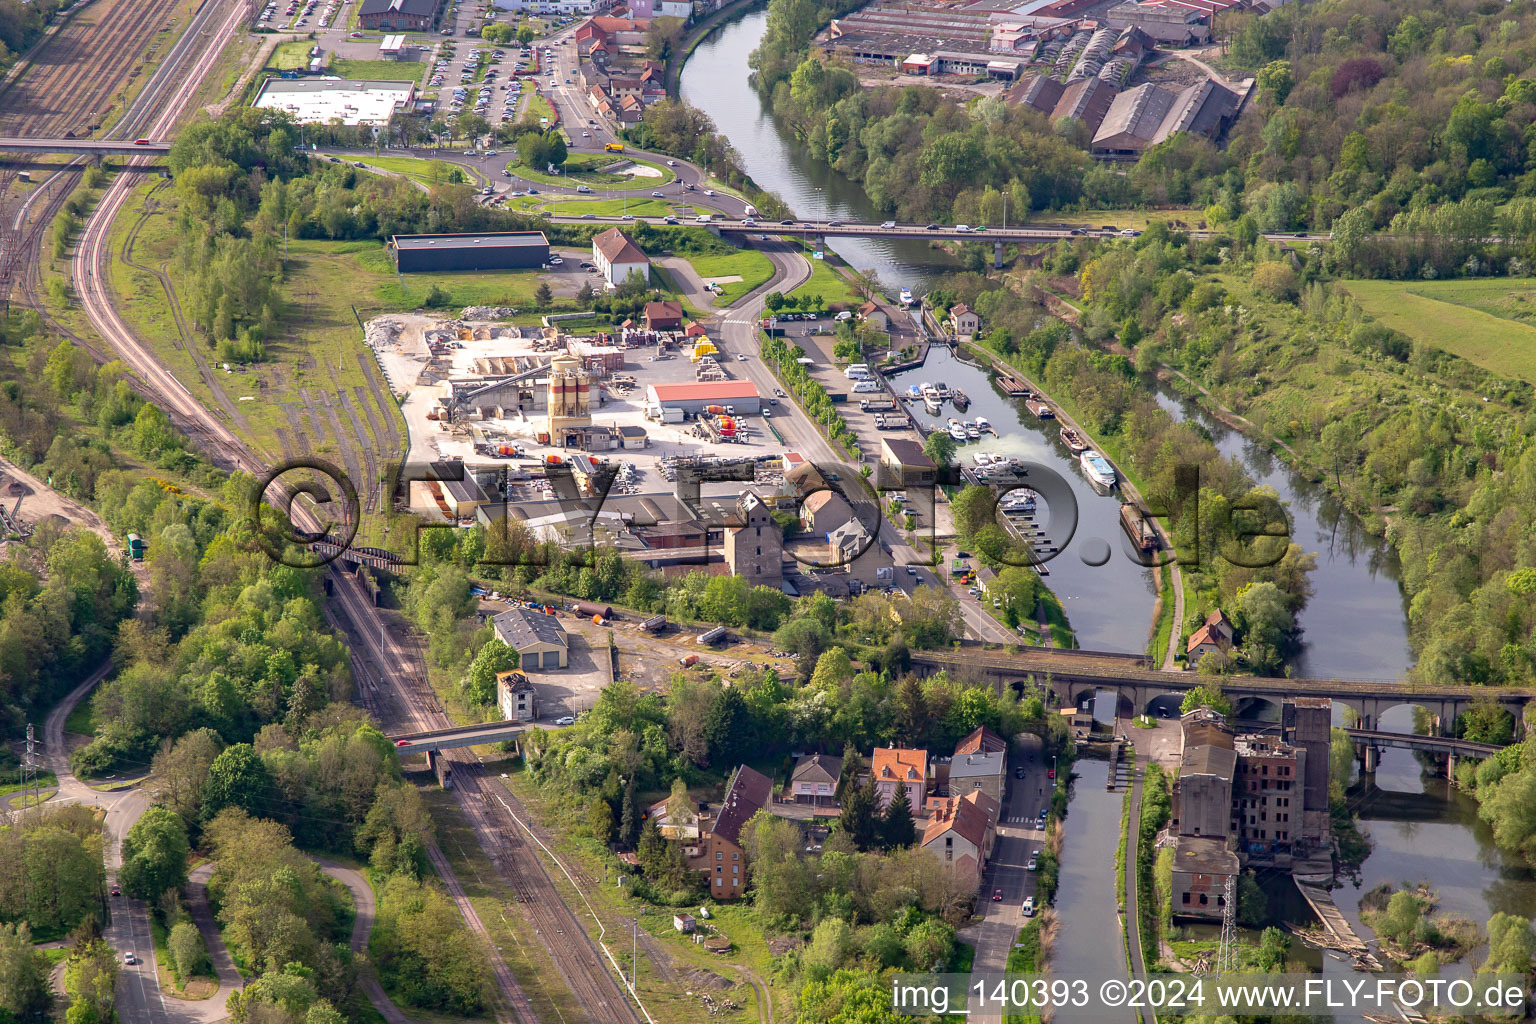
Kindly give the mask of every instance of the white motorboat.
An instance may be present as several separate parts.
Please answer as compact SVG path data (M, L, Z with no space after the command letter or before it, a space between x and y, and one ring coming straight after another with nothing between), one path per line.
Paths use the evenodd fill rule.
M980 452L976 452L972 457L976 465L982 467L986 467L992 465L992 458L988 453Z

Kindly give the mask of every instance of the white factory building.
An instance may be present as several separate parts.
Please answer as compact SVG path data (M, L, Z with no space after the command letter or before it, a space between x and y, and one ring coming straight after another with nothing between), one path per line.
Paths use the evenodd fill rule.
M349 126L386 126L396 111L409 109L415 100L415 84L408 81L359 81L330 78L287 79L269 78L263 84L252 105L258 108L288 111L301 123L329 123L336 119Z

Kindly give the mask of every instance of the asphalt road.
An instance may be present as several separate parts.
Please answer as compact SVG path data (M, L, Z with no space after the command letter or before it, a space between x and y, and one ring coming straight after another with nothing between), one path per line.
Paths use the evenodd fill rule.
M1007 780L1008 787L993 853L983 878L976 908L984 919L967 931L966 938L975 944L974 972L1003 972L1018 930L1027 920L1021 910L1024 899L1034 895L1037 875L1026 868L1030 855L1044 847L1045 833L1033 827L1040 809L1048 807L1052 783L1047 777L1051 761L1044 757L1041 739L1030 734L1018 737L1010 750ZM973 1009L971 1020L983 1024L1000 1024L1000 1016ZM1025 777L1019 780L1014 774L1019 766L1025 769ZM996 890L1001 890L1002 900L993 899Z

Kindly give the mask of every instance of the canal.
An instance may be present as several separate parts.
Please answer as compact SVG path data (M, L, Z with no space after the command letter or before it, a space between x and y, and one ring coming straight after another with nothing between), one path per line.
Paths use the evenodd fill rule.
M761 7L722 27L696 48L683 70L679 84L680 98L708 114L720 132L732 143L742 167L758 186L781 197L799 218L880 221L885 215L874 208L861 186L812 156L793 134L773 121L766 102L749 83L748 56L755 50L766 29L767 11ZM892 296L905 286L920 294L939 276L956 266L946 252L922 242L876 239L828 238L826 246L856 268L875 273Z
M1264 448L1211 417L1195 403L1149 380L1163 407L1176 417L1200 422L1224 455L1238 459L1256 482L1273 487L1292 515L1293 536L1317 558L1312 597L1300 617L1303 648L1293 667L1299 676L1400 679L1412 663L1395 554L1318 487L1291 471ZM1373 846L1356 883L1349 882L1335 893L1340 907L1359 929L1359 896L1381 881L1426 883L1440 892L1440 909L1483 924L1496 911L1536 916L1536 876L1497 848L1473 801L1439 779L1421 775L1419 763L1408 751L1388 750L1373 778L1356 784L1348 795ZM922 380L958 386L973 399L969 410L928 417L920 403L908 409L931 422L986 416L999 434L961 448L967 463L975 451L998 451L1052 467L1067 480L1080 509L1076 536L1050 564L1049 586L1060 596L1082 647L1139 652L1145 650L1154 596L1150 573L1123 555L1115 499L1094 493L1050 423L1041 424L995 388L985 374L936 347L923 367L900 376L900 389ZM774 121L748 81L748 57L765 31L766 11L755 10L717 32L697 48L681 75L682 98L707 112L738 153L744 168L761 187L781 195L801 217L879 218L859 186L818 161ZM1106 977L1121 975L1121 953L1109 922L1115 912L1113 864L1122 795L1105 791L1106 763L1077 761L1066 827L1053 961L1055 971L1087 970ZM828 244L853 266L876 272L887 287L921 289L953 267L942 254L920 243L836 239ZM1102 567L1088 567L1078 555L1090 538L1109 540L1114 556ZM1296 943L1292 956L1332 974L1350 974L1350 968ZM1411 732L1411 709L1405 704L1381 716L1381 728Z

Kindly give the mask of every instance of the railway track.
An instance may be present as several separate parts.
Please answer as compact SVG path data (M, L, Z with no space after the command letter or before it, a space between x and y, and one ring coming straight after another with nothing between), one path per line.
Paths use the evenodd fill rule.
M473 828L484 851L512 891L512 896L591 1024L642 1021L624 988L616 979L617 965L609 964L555 886L535 844L525 811L512 795L490 778L475 756L463 748L440 753L452 765L453 789L463 814ZM397 683L392 707L374 695L370 709L382 723L417 733L453 726L433 694L419 647L382 623L378 632L361 629L349 630L374 666L391 665ZM369 611L377 614L349 574L334 572L334 593L339 594L353 623L364 622ZM518 994L512 1005L520 1020L534 1020L532 1007L509 974L510 988ZM591 887L591 877L580 871L571 877L577 887ZM562 1013L562 1020L571 1021L574 1016Z
M0 94L0 134L51 136L88 135L100 129L99 114L111 106L113 95L132 81L143 66L135 67L149 42L179 0L99 0L95 6L73 18L60 32L43 40L26 59L32 66ZM40 310L37 264L42 234L75 187L87 161L79 157L55 168L47 180L47 191L36 190L0 226L0 302L8 303L13 289L19 284L27 304ZM159 80L161 91L168 87L167 76L157 75L118 121L128 122L134 109L149 112L155 99L148 88ZM8 196L19 172L9 166L0 173L0 197ZM167 56L168 61L182 43L179 39ZM37 206L38 194L46 198Z

